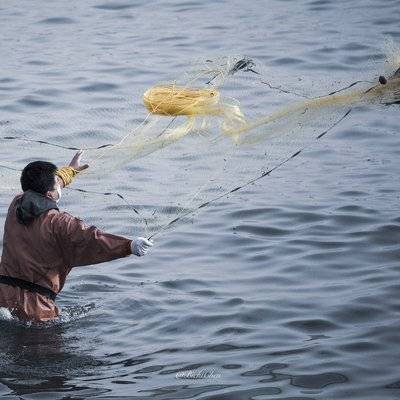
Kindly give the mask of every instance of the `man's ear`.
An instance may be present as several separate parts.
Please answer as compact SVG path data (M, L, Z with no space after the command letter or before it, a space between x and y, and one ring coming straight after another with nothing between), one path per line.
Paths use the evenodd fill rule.
M49 198L50 200L54 200L53 195L54 194L50 191L47 191L45 195L45 197Z
M65 186L64 182L57 174L56 176L56 182L61 186L59 187L64 188Z

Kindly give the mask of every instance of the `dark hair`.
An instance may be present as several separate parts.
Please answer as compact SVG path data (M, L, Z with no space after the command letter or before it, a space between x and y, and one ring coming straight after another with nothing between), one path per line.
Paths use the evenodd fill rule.
M48 191L54 190L55 180L55 173L57 169L56 165L49 162L41 161L36 161L30 163L23 169L20 180L23 191L31 190L39 193L44 195Z

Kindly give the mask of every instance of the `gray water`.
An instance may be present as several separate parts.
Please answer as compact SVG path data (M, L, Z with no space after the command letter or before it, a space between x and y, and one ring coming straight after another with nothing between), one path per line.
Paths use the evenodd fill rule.
M25 326L12 321L0 321L0 396L11 399L151 398L162 399L394 399L400 397L399 340L399 258L400 254L398 106L382 107L361 107L323 139L269 177L209 207L188 222L159 237L151 253L142 259L131 258L73 271L58 301L64 316L55 326ZM37 139L69 144L83 137L98 144L119 137L118 117L109 127L78 118L81 107L116 108L154 83L182 72L190 61L220 55L242 54L257 59L274 79L318 95L326 89L312 82L323 82L336 88L376 74L376 65L384 62L384 39L390 37L399 44L400 1L267 0L263 1L80 1L60 2L30 1L0 2L0 132L4 135L7 124L22 120L33 129L28 133ZM15 161L19 168L32 159L51 155L52 148L31 146L33 154L20 153L16 142L1 140L1 161ZM127 234L131 229L119 212L100 214L95 205L89 214L111 232ZM157 182L157 172L137 170L135 179ZM59 117L59 122L40 126L36 113ZM2 221L13 193L4 192L0 200ZM65 202L66 209L79 214L79 206ZM265 104L272 104L278 93L270 92ZM131 119L139 121L145 113L142 109Z

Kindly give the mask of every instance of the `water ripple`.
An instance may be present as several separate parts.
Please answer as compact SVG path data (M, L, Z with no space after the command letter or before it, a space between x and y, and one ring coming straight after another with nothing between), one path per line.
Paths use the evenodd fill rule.
M268 178L211 206L156 238L151 256L129 258L73 270L59 299L61 318L53 324L22 324L0 309L0 396L14 398L78 398L243 399L262 398L295 400L334 399L386 400L395 398L400 386L398 367L399 296L398 261L400 256L398 105L386 107L370 104L353 109L350 117ZM0 21L2 40L0 91L0 136L17 135L71 146L115 143L145 118L141 94L154 84L187 79L185 71L204 67L204 60L225 55L248 55L273 87L313 97L332 92L358 80L374 81L390 67L383 59L384 47L399 39L399 1L374 2L321 0L243 1L107 1L30 3L25 0L1 6ZM106 173L87 188L116 187L130 200L131 207L116 199L66 191L62 207L119 235L146 235L133 207L168 218L180 212L182 207L164 204L163 196L149 195L155 187L161 195L165 187L176 187L177 196L190 195L182 179L165 180L162 172L200 160L199 172L214 173L214 167L205 160L184 154L178 145L166 158L147 165L146 159L134 160L108 178ZM262 116L298 101L299 97L257 83L246 75L234 75L226 94L244 102L250 114ZM64 164L74 151L2 139L2 164L16 163L19 169L39 155ZM4 220L12 195L8 175L1 170L0 213ZM247 158L239 158L230 178L239 172L241 182L250 178L245 171L252 165L250 151ZM268 152L269 141L258 144ZM322 123L330 116L320 113ZM18 188L18 175L12 175ZM296 121L291 128L297 134Z

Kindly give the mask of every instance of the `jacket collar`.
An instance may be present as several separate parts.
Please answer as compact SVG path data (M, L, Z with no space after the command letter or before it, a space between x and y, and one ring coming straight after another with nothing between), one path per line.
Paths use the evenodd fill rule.
M25 225L29 225L34 219L38 217L42 214L49 210L54 209L59 210L56 202L41 194L31 190L27 190L29 191L25 191L21 198L17 200L16 214L18 222Z

